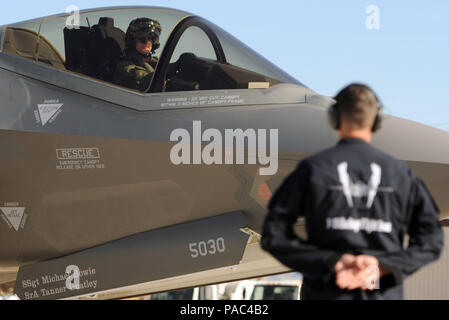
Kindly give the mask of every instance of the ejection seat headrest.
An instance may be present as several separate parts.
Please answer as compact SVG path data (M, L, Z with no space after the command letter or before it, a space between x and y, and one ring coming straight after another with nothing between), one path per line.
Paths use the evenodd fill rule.
M94 25L90 30L87 48L88 74L95 77L103 80L110 81L116 65L119 59L123 54L125 47L125 34L121 29L114 27L114 22L113 18L105 17L101 17L97 25Z

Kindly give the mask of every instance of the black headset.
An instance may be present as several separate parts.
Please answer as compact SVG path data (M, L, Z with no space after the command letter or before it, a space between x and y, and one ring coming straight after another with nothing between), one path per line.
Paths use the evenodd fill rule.
M330 126L335 130L339 130L340 128L340 113L338 99L338 95L334 99L337 101L329 107L328 112L328 118ZM365 86L367 90L369 90L374 96L376 100L378 107L378 109L373 126L372 126L371 130L373 133L379 130L381 127L383 120L383 106L382 104L375 93L369 88Z

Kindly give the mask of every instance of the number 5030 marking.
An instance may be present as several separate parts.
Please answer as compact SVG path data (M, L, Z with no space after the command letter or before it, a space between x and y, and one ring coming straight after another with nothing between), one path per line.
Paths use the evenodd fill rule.
M205 256L209 255L213 255L217 253L224 253L226 249L225 244L224 238L220 237L221 238L206 240L208 241L203 241L192 243L189 244L189 248L191 255L192 258L197 258L200 256L204 257Z

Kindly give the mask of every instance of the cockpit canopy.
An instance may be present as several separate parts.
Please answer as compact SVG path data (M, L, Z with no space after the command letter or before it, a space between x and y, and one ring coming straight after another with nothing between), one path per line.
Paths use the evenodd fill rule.
M65 71L112 83L112 76L118 61L125 53L125 33L130 22L136 18L145 17L157 20L161 24L160 47L154 55L159 59L149 86L144 91L148 93L157 92L198 90L267 88L280 83L300 83L228 33L210 22L182 11L155 7L121 7L81 11L79 15L63 14L10 25L6 26L3 38L2 51Z

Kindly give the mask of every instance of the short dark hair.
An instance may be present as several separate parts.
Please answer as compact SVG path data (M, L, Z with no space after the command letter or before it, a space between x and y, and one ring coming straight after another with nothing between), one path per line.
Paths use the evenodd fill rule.
M360 129L371 127L376 116L379 106L378 107L379 101L373 90L366 85L357 83L354 83L342 89L334 99L337 101L339 113L341 117L341 121L349 122L354 125L355 128Z

